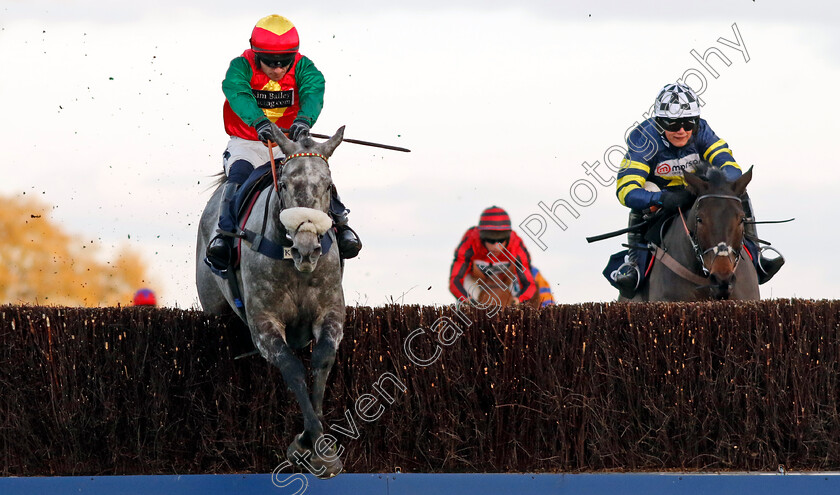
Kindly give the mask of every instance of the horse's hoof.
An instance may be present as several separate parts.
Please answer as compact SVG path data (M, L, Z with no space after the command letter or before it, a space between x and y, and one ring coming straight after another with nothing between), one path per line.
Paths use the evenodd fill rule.
M322 457L315 452L314 451L311 460L311 464L313 468L313 472L319 479L329 479L341 473L343 469L343 465L338 455L338 449L336 445L332 445L329 450L329 452L326 452L327 458Z
M334 461L330 462L322 459L316 455L313 460L312 464L316 468L316 472L320 472L322 466L324 469L323 473L315 475L321 479L328 479L336 476L343 471L343 464L337 456Z
M301 445L300 440L303 434L297 434L294 439L287 449L286 456L289 461L296 465L298 464L294 456L295 451L296 452L304 453L308 450Z
M338 451L334 445L331 450L334 460L323 459L314 452L304 447L300 442L302 434L298 434L288 448L286 454L288 460L294 465L322 479L329 479L341 473L343 469L343 465L339 457L334 454ZM307 460L304 462L298 462L295 454L297 451L300 455L299 457Z

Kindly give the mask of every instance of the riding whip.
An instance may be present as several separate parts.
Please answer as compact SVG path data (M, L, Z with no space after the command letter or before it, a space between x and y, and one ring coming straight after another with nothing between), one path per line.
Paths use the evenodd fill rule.
M650 223L649 219L625 228L612 232L594 236L586 237L587 242L590 243L599 241L618 236L625 233L630 232L637 232Z
M410 152L410 150L406 148L399 147L383 144L347 138L343 138L342 141L345 142L386 149L404 152ZM329 139L331 136L309 132L310 136L323 139ZM288 134L290 129L280 128L281 131Z

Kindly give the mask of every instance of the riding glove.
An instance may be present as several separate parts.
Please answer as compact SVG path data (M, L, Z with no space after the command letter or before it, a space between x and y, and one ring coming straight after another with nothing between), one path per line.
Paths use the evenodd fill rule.
M660 200L659 202L665 211L677 211L678 208L684 210L688 209L692 206L695 199L695 196L688 191L683 189L684 190L665 190L661 192Z
M296 118L293 122L289 130L289 138L295 141L297 141L302 138L309 134L309 130L311 129L311 126L307 120L300 118Z
M275 128L269 120L265 119L256 124L255 128L257 132L258 137L262 142L266 143L269 141L276 143L278 143Z

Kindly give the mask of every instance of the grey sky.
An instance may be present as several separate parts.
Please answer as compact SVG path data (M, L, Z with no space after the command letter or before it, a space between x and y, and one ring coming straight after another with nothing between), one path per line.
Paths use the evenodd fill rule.
M324 17L392 13L409 15L413 12L424 13L518 11L565 21L591 20L596 21L636 21L661 20L669 22L696 20L718 20L722 17L747 17L757 21L811 21L830 24L840 18L834 4L829 1L808 1L792 3L782 0L714 0L693 4L682 4L661 0L640 0L629 2L618 0L579 2L548 0L523 0L512 6L508 0L430 0L419 2L380 0L356 1L326 0L310 6L287 5L278 7L295 11L309 11ZM95 0L57 2L53 0L13 0L2 8L16 18L42 19L46 15L57 15L66 20L88 19L98 21L126 21L177 16L222 17L230 13L231 2L220 0L201 1L191 0L172 2L157 0L142 2L106 2ZM235 10L255 10L241 5ZM265 6L258 6L257 10L265 10Z
M359 258L347 264L345 287L348 303L381 304L390 299L428 304L451 302L445 283L454 247L485 206L497 204L509 210L516 224L541 210L537 204L570 198L569 186L588 177L580 163L601 162L608 147L623 144L624 131L647 110L660 87L695 68L706 76L703 115L732 148L741 166L756 166L750 193L760 219L799 218L792 224L759 227L759 233L788 256L788 266L762 290L763 297L840 297L832 255L814 249L838 244L838 235L823 226L822 212L838 211L832 200L840 183L831 151L840 105L823 82L840 78L840 44L836 30L839 9L829 2L759 2L739 1L693 3L690 15L666 2L590 3L525 2L513 10L501 2L423 2L423 8L385 2L328 2L281 11L299 27L303 51L327 76L326 105L314 131L328 134L347 124L346 136L410 147L409 155L342 144L333 158L332 173L366 247ZM133 3L90 2L10 2L0 7L0 64L15 69L0 73L6 175L0 195L34 194L56 207L52 215L70 230L110 248L126 244L144 251L164 304L190 307L196 301L193 277L194 228L226 141L221 122L221 80L230 60L245 49L253 23L268 12L261 6L232 7L228 2ZM627 210L618 204L612 187L596 187L598 197L563 229L551 224L542 238L545 252L526 236L526 244L562 303L614 299L615 293L600 274L609 255L620 249L618 240L586 245L584 237L624 226ZM689 53L717 47L731 62L711 61L720 76L713 79ZM731 24L737 23L751 59L719 43L718 38L735 40ZM51 125L45 140L44 121Z

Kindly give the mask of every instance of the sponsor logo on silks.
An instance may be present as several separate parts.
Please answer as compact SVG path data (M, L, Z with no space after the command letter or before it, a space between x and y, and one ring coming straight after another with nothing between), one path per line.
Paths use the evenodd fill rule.
M266 109L283 108L291 106L294 104L294 90L271 91L269 90L258 90L254 89L252 92L257 102L259 108Z
M663 162L658 165L655 170L656 175L661 176L682 176L686 172L693 172L695 169L695 165L699 164L699 158L695 158L687 160L683 163L679 163Z
M666 162L664 162L657 166L655 171L657 175L667 175L671 170L671 165Z

